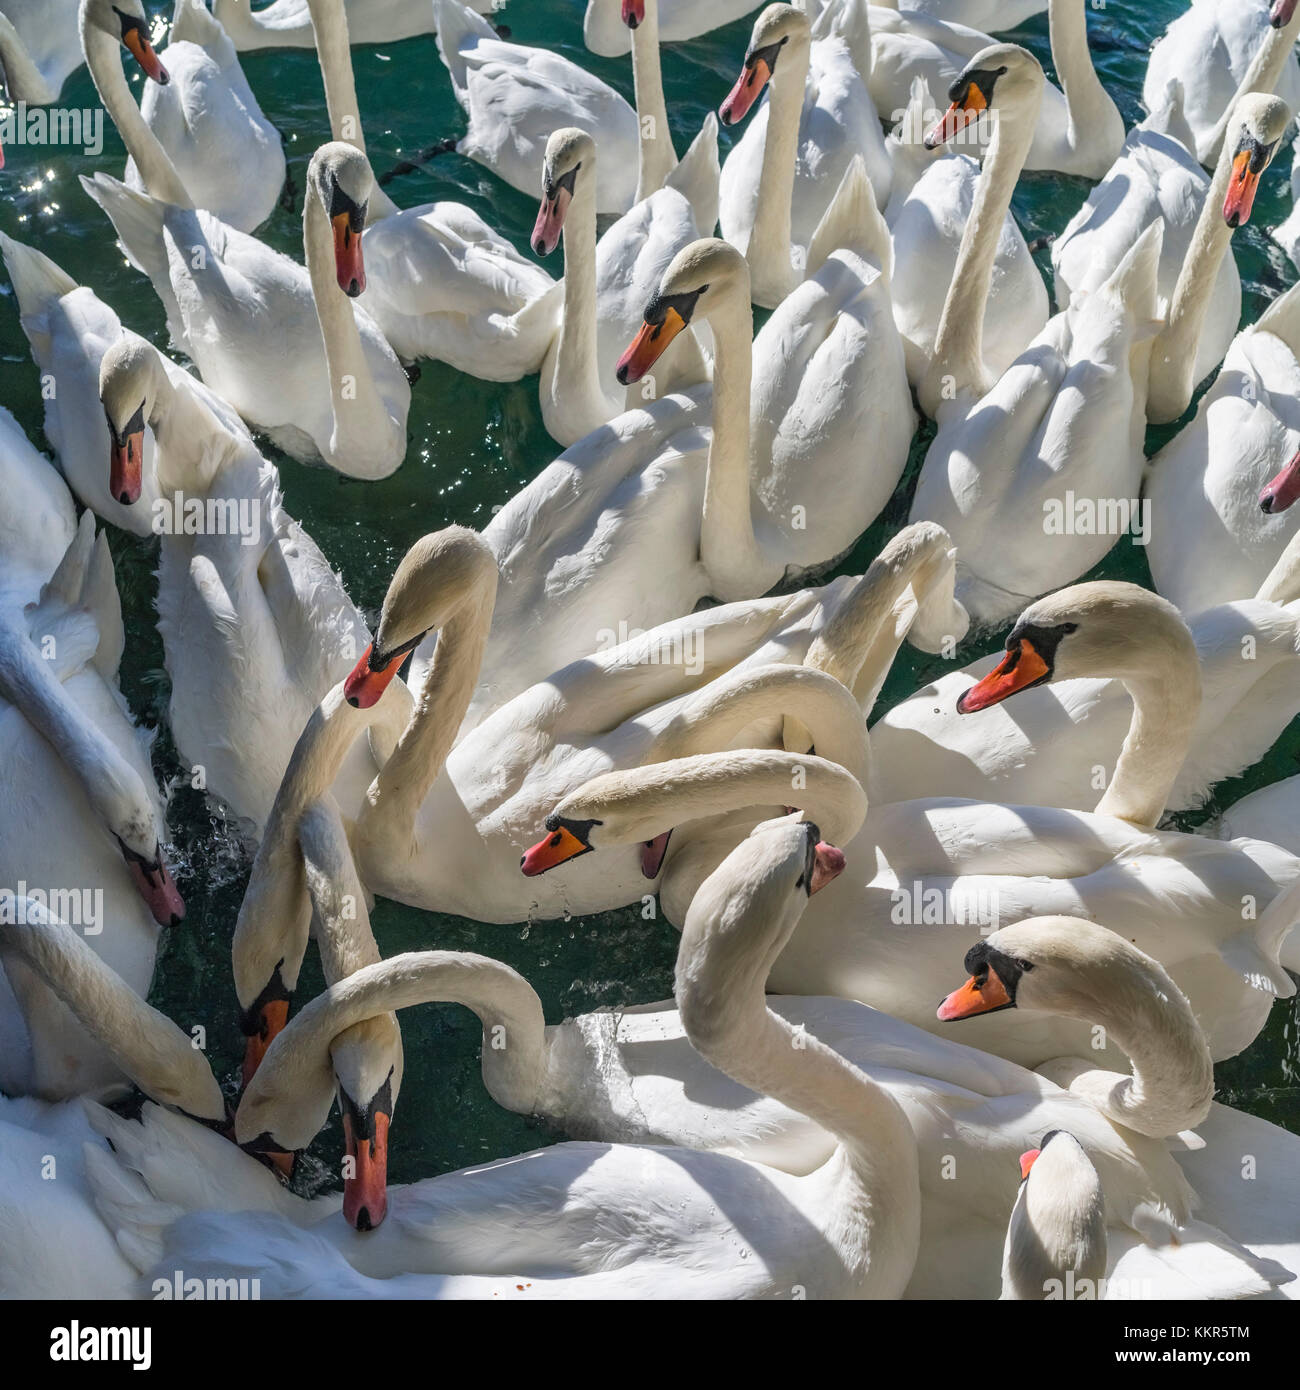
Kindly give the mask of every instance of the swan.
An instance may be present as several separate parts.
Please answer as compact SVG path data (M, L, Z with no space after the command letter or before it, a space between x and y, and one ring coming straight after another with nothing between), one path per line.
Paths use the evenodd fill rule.
M813 780L848 781L847 804L838 821L830 811L821 819L829 834L857 807L867 754L861 707L873 701L903 637L938 647L964 616L951 603L953 564L951 546L936 528L908 528L861 577L789 597L721 606L597 648L561 671L549 674L456 741L489 625L496 566L480 537L453 529L420 541L397 569L374 640L343 688L346 702L363 710L396 699L402 735L354 818L356 852L363 882L388 897L488 921L510 922L613 907L644 896L658 875L665 842L620 857L611 876L608 860L582 865L559 879L525 883L517 872L520 851L554 800L557 784L573 788L601 772L735 746L779 749L788 729L816 744ZM766 670L802 662L825 624L836 634L836 653L852 646L854 655L832 672ZM432 664L411 676L414 701L396 674L407 651L435 626L439 634ZM762 755L769 779L788 771L785 755ZM355 726L345 707L332 718L346 742ZM462 870L470 860L485 867L470 878Z
M80 0L3 0L0 4L0 62L6 94L12 103L24 102L31 106L58 102L64 83L84 62L75 24Z
M59 469L78 500L118 528L138 536L150 536L158 498L153 432L146 424L140 445L141 490L134 504L124 504L112 493L110 471L103 466L113 443L98 399L100 364L105 351L125 332L118 315L89 288L78 285L65 271L37 249L0 234L0 250L17 300L20 322L43 380L55 388L43 390L45 436L52 443ZM160 361L170 378L199 394L227 430L244 432L242 421L229 405L165 356Z
M954 101L928 141L935 144L958 133L977 111L997 110L994 133L937 333L933 358L918 393L921 405L938 423L912 498L911 520L934 519L952 535L960 553L958 596L976 622L992 624L1012 615L1032 596L1077 578L1101 560L1117 539L1108 525L1074 525L1077 504L1137 497L1144 461L1145 389L1155 308L1155 280L1162 228L1158 222L1147 229L1100 288L1053 318L1005 373L991 380L982 357L982 321L1001 227L1042 85L1042 70L1030 53L1014 45L995 45L976 57L953 89Z
M370 317L349 301L365 289L361 236L373 179L366 157L350 145L331 141L318 149L309 164L303 221L306 268L210 216L134 192L101 173L82 184L109 216L131 260L147 274L166 309L171 336L193 360L205 382L293 458L322 461L350 476L373 479L389 476L403 461L411 391L405 373Z
M659 36L665 42L676 43L693 38L733 22L756 9L761 0L657 0ZM625 18L623 0L587 0L583 23L584 42L589 50L602 57L622 57L634 49L634 30L630 30Z
M817 852L817 827L784 818L748 836L700 890L681 940L676 988L683 1024L693 1046L728 1075L817 1120L836 1138L834 1152L812 1173L797 1176L731 1156L672 1147L570 1143L398 1189L391 1196L387 1221L361 1245L336 1217L317 1222L309 1231L258 1212L257 1239L238 1217L188 1216L159 1234L168 1257L201 1230L196 1258L256 1266L282 1241L291 1259L268 1261L262 1295L420 1293L432 1297L629 1297L788 1297L796 1288L816 1298L894 1298L904 1292L916 1258L921 1212L915 1139L900 1107L884 1089L814 1037L802 1038L764 1003L764 971L808 901L809 874ZM292 1083L328 1108L333 1088L323 1054L340 1026L385 1009L441 997L445 952L426 952L396 958L357 971L309 1003L271 1046L238 1111L235 1130L245 1144L264 1117L255 1095L263 1082L283 1093ZM414 1278L373 1280L394 1259Z
M1187 257L1169 301L1166 322L1154 339L1151 353L1146 416L1154 423L1171 423L1187 410L1199 379L1195 374L1199 347L1213 296L1218 265L1227 253L1233 230L1248 221L1261 177L1269 165L1291 120L1291 108L1274 96L1248 92L1233 105L1220 156L1189 246Z
M1052 1130L1045 1135L1040 1146L1021 1155L1022 1180L1009 1223L1003 1257L1001 1298L1005 1300L1041 1300L1061 1296L1069 1278L1077 1288L1087 1280L1091 1294L1105 1277L1108 1260L1105 1194L1095 1167L1080 1142L1065 1130Z
M1195 155L1207 167L1217 160L1228 115L1236 99L1249 92L1270 93L1274 91L1294 110L1300 105L1300 69L1293 52L1300 26L1300 9L1295 0L1256 0L1199 0L1174 20L1150 51L1141 97L1148 111L1157 110L1171 79L1183 85L1185 116L1195 138Z
M1300 446L1300 294L1293 286L1233 340L1217 378L1201 398L1194 416L1149 462L1144 488L1153 516L1167 519L1153 528L1146 554L1155 588L1187 614L1257 593L1300 526L1300 511L1279 512L1271 494L1261 507L1261 490L1278 486L1278 469Z
M0 858L0 881L7 889L3 917L17 914L13 897L41 895L75 915L89 945L139 994L152 978L159 927L179 924L185 910L161 849L165 834L163 810L149 761L150 734L136 725L116 684L125 637L106 534L95 535L94 516L86 512L60 558L46 554L47 576L24 609L25 588L41 570L5 563L5 610L0 616L0 734L5 755L0 767L0 792L12 811ZM20 970L0 977L0 1088L12 1095L68 1096L115 1085L121 1075L36 978ZM42 531L53 544L71 521L72 502L64 491L56 509L5 516L4 535L25 531L30 544ZM28 458L7 439L2 470L16 488L6 492L6 508L24 503L39 459L27 445ZM44 488L58 491L52 471L46 464Z
M274 211L286 172L279 134L262 113L225 35L198 0L178 0L168 57L176 77L165 68L149 42L142 0L82 0L79 18L82 45L95 86L129 153L125 176L128 186L184 208L201 207L242 231L250 231ZM150 79L138 108L122 71L119 48L125 44Z
M1124 119L1097 76L1089 53L1087 23L1088 0L1048 0L1052 64L1061 81L1061 87L1046 82L1034 137L1025 157L1024 169L1055 171L1095 179L1103 177L1124 144ZM868 87L879 112L898 113L909 104L912 80L922 76L931 91L946 92L975 55L995 42L989 35L959 24L944 23L910 8L869 7L872 61Z
M74 503L66 485L44 456L33 447L18 422L8 410L0 406L0 477L4 502L0 512L0 614L17 618L28 604L38 602L41 591L74 540L78 529Z
M315 542L285 510L278 472L241 428L229 429L211 407L209 394L187 374L168 372L166 359L140 337L125 331L101 357L99 396L115 444L100 466L113 475L112 492L127 506L143 492L142 444L146 428L154 435L155 530L159 535L157 608L165 662L171 681L169 719L178 752L209 792L221 799L260 837L298 732L322 696L350 670L369 641L365 623ZM377 768L363 745L343 771L342 796L358 805Z
M1300 267L1300 162L1293 157L1290 179L1290 198L1291 210L1283 222L1269 231L1269 235L1286 253L1293 265Z
M1189 750L1172 783L1165 810L1186 810L1203 804L1215 783L1238 774L1262 758L1300 709L1300 696L1295 693L1295 662L1300 653L1300 541L1292 541L1290 574L1273 594L1208 608L1187 621L1196 657L1183 643L1154 642L1151 635L1160 627L1178 631L1183 623L1161 599L1144 591L1126 592L1121 602L1095 610L1087 626L1062 638L1055 655L1053 681L1023 690L1013 710L993 709L976 721L958 713L958 701L1002 660L1001 652L947 674L892 707L872 727L871 797L884 802L936 794L978 798L994 792L1008 801L1081 810L1091 809L1124 741L1136 702L1154 701L1142 724L1157 729L1167 707L1195 705L1198 683L1203 697L1193 716Z
M526 685L588 652L601 631L646 628L693 609L707 595L725 602L764 593L782 579L822 569L847 551L884 506L902 474L914 425L900 341L892 323L888 287L888 236L860 165L854 165L815 245L814 274L773 314L753 342L748 269L741 253L720 240L698 241L678 252L644 311L647 319L621 361L617 379L635 383L653 369L659 354L688 326L708 322L714 339L713 386L659 398L616 418L565 452L504 506L484 532L501 566L501 587L478 692L468 714L472 725ZM543 608L549 614L546 644L528 639ZM428 659L430 642L417 652L417 669Z
M1162 716L1145 702L1103 796L1094 813L951 798L910 800L874 806L850 848L867 872L844 877L812 906L771 978L776 990L857 998L923 1027L932 1026L939 953L985 928L1059 911L1101 921L1160 961L1192 1002L1217 1061L1246 1047L1262 1026L1275 993L1287 998L1294 988L1277 957L1297 914L1300 862L1270 843L1246 840L1225 844L1194 835L1152 830L1185 750L1192 710L1165 706L1162 738L1154 742L1146 720ZM590 851L666 833L679 814L737 812L762 796L761 778L742 767L687 799L666 765L608 773L558 801L547 823L552 831L568 828ZM1082 628L1095 610L1135 586L1081 585L1034 604L1005 661L964 699L964 708L977 711L1042 677L1072 623ZM975 1045L1031 1066L1059 1055L1091 1055L1092 1039L1083 1026L1059 1019L1032 1021L1000 1015L983 1020ZM666 857L660 904L670 921L681 921L691 890L715 855L706 827ZM801 806L815 819L843 810L833 784ZM1195 669L1190 638L1184 630L1185 668ZM1177 626L1167 623L1163 642L1178 642ZM553 868L567 857L557 849Z
M240 51L279 47L310 48L314 46L311 0L278 0L256 11L247 0L213 0L213 12ZM434 20L428 0L345 0L349 28L356 44L387 44L433 32ZM473 8L484 14L501 7L497 0L474 0Z
M842 6L824 10L813 27L804 13L788 4L769 5L756 21L739 79L718 111L724 126L743 120L770 81L769 95L723 165L720 189L720 224L723 237L741 250L749 260L754 304L774 309L813 268L812 241L854 156L861 156L878 206L888 205L892 170L876 111L861 75L869 68L865 0L845 0Z
M1216 209L1208 195L1210 183L1196 158L1194 140L1182 114L1182 85L1175 79L1170 84L1159 107L1131 131L1119 156L1051 247L1056 301L1064 309L1076 291L1090 291L1104 281L1144 228L1158 218L1165 226L1157 281L1160 301L1170 304L1195 237L1202 255L1209 249L1211 237L1223 244L1214 273L1198 268L1210 295L1194 357L1193 382L1202 381L1223 359L1241 318L1241 285L1236 263L1214 222L1206 221L1203 238L1199 233L1202 218L1214 219ZM1218 199L1220 206L1228 190L1225 184Z
M622 96L567 58L552 51L503 41L488 22L459 0L432 0L438 50L449 72L455 97L469 117L469 130L456 147L458 152L486 166L521 193L532 194L539 188L546 139L557 128L576 125L596 139L602 153L596 210L601 213L624 213L632 206L638 180L640 135L636 114Z
M366 309L402 361L434 358L482 379L511 381L538 371L556 331L558 288L543 269L527 259L466 204L443 200L400 210L376 181L370 195L362 249L366 267ZM342 0L307 0L317 47L332 138L352 144L364 155L366 146L353 73L347 11Z
M904 343L909 383L919 387L928 371L947 294L955 274L966 225L970 220L981 179L981 165L968 154L949 152L935 157L924 145L924 124L931 107L928 89L921 78L915 80L908 109L891 137L894 160L893 194L886 214L893 240L894 270L891 284L895 321ZM1000 230L983 320L980 349L987 372L993 379L1004 373L1045 327L1049 316L1047 287L1008 205Z
M958 23L983 31L994 33L1015 28L1034 15L1047 9L1047 0L912 0L908 7L923 15L930 16L948 23ZM880 8L899 8L894 0L880 0Z
M551 253L562 236L564 247L563 305L560 324L543 358L539 388L543 421L549 434L564 447L573 445L628 408L636 409L640 390L619 390L615 374L619 356L642 322L642 316L676 253L701 237L700 222L716 216L716 123L712 115L686 157L668 176L669 184L650 193L597 239L596 189L599 163L596 141L576 127L561 128L549 136L543 167L543 196L533 235L533 248L540 256ZM707 380L708 370L695 333L686 333L670 348L654 383L657 395L688 389ZM713 212L700 217L692 206L688 190L698 167L714 189Z

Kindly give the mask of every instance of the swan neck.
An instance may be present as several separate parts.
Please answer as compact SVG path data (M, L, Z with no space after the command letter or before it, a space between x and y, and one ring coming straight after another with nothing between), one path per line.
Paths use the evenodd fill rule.
M1133 700L1132 720L1109 785L1096 808L1096 813L1113 815L1144 828L1153 828L1162 817L1175 781L1187 756L1200 707L1200 679L1193 655L1193 668L1179 673L1125 678L1124 683Z
M1049 0L1049 31L1052 59L1066 102L1068 122L1068 145L1076 150L1089 141L1099 139L1107 126L1114 123L1115 108L1096 72L1090 53L1086 16L1087 0Z
M590 419L604 419L604 397L599 378L597 280L597 217L594 170L587 178L578 178L565 220L562 237L564 262L563 317L555 352L554 373L556 393L571 391L580 382L582 395L591 401Z
M646 0L643 21L631 34L631 43L634 95L639 128L639 173L635 201L639 202L661 188L677 162L671 136L662 81L659 33L658 0Z
M792 263L792 201L794 191L801 115L810 60L810 44L803 39L791 41L774 71L767 99L768 112L755 215L746 252L753 282L765 299L785 292L797 278Z
M90 24L84 5L80 20L82 44L87 64L103 105L109 113L150 196L160 201L191 210L194 205L166 151L144 118L132 95L123 70L118 41Z
M1221 145L1234 108L1241 97L1253 93L1271 93L1275 91L1285 65L1300 35L1300 5L1289 22L1281 29L1270 27L1254 53L1241 82L1213 128L1202 161L1218 160L1221 154Z

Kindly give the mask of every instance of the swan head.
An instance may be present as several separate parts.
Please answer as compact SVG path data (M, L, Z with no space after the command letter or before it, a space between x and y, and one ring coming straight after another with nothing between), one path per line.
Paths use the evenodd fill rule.
M1249 219L1260 180L1274 157L1291 120L1291 110L1284 101L1270 94L1250 92L1236 103L1225 135L1224 156L1230 159L1231 171L1223 208L1224 220L1231 229L1244 225Z
M772 961L788 941L829 858L834 877L843 867L843 853L823 843L817 826L795 814L759 823L701 884L692 901L684 923L676 973L675 991L683 1024L690 1041L706 1055L716 1056L735 1026L735 1012L763 990Z
M148 19L141 0L82 0L81 18L83 26L96 29L125 46L148 77L162 85L167 85L170 80L168 73L158 57L149 38Z
M110 436L110 494L123 505L128 506L139 500L143 485L143 452L145 428L154 418L162 370L157 352L148 342L125 329L122 335L105 353L101 360L99 389Z
M404 657L421 643L430 630L442 627L469 603L494 603L498 573L496 558L482 535L466 527L453 526L421 538L413 545L399 565L390 584L374 639L344 683L344 698L356 708L368 708L376 704L401 667Z
M401 1035L393 1016L385 1015L354 1025L333 1040L330 1050L343 1126L347 1163L343 1207L346 1220L357 1230L372 1230L382 1223L387 1211L387 1148L389 1131L404 1072Z
M983 710L1021 691L1054 681L1086 677L1102 677L1133 681L1160 679L1182 681L1187 699L1200 701L1199 666L1194 642L1184 619L1172 603L1149 591L1131 583L1098 581L1070 586L1033 603L1022 612L1006 641L1003 661L959 697L956 708L962 715Z
M1273 28L1284 28L1291 22L1296 9L1298 0L1275 0L1270 9L1269 22Z
M365 228L369 201L374 187L373 172L364 152L345 142L333 141L320 146L312 157L308 172L309 195L314 194L327 216L332 230L337 284L348 297L357 297L365 290L366 282L362 246L362 234Z
M618 381L624 385L640 380L646 375L676 337L697 317L707 319L721 304L749 303L750 290L749 269L745 256L732 245L720 239L708 238L692 242L677 253L664 272L659 289L646 306L642 327L619 360L616 371Z
M1001 120L1018 119L1035 122L1045 81L1042 67L1029 51L1016 44L1000 43L984 48L971 59L949 88L949 107L923 143L930 150L961 135L988 111L998 110Z
M596 143L588 133L575 127L566 127L553 132L547 142L543 163L543 195L531 241L535 253L544 256L551 254L559 243L565 220L580 174L584 183L595 180Z
M719 117L723 125L731 126L742 120L752 108L766 85L772 79L783 52L790 47L807 49L811 42L808 16L793 5L781 3L767 6L755 22L740 74L734 86L719 108Z
M1271 479L1260 493L1259 500L1261 510L1267 514L1279 514L1291 507L1300 496L1300 451L1298 451L1280 472Z
M1096 1169L1083 1146L1067 1131L1056 1130L1047 1132L1037 1147L1020 1156L1022 1180L1008 1225L1003 1262L1003 1299L1033 1300L1069 1297L1098 1298L1098 1283L1105 1275L1108 1253L1105 1198Z
M621 0L621 20L630 29L636 29L645 22L647 4L647 0ZM656 0L651 0L652 4Z

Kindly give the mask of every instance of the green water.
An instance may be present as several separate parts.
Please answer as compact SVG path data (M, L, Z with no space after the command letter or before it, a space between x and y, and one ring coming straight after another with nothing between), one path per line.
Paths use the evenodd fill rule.
M373 618L397 560L417 536L452 522L478 526L558 452L541 426L535 378L507 386L487 384L427 362L414 389L407 460L397 475L381 483L358 483L278 457L289 508L304 523ZM639 908L534 926L488 926L380 901L373 922L384 954L430 947L477 950L509 961L537 987L550 1022L593 1008L661 999L670 994L677 935L666 923L641 920ZM229 944L249 862L219 810L185 785L174 794L169 813L178 876L189 910L184 926L165 938L151 999L186 1028L203 1024L217 1074L232 1084L242 1047L229 968ZM467 1010L431 1005L402 1014L407 1069L389 1154L392 1181L406 1181L531 1147L554 1137L535 1122L501 1110L485 1094L478 1071L479 1027ZM125 265L103 216L81 190L76 175L101 169L120 176L125 154L109 124L101 156L8 149L0 228L36 245L115 308L129 327L166 346L162 310L147 282ZM379 171L465 127L431 37L353 51L370 156ZM267 114L284 136L295 194L259 233L270 245L301 258L300 202L307 160L328 132L314 54L285 51L244 55L244 69ZM111 534L128 633L122 687L140 719L162 727L169 691L153 614L156 542ZM1279 1001L1268 1027L1247 1054L1219 1067L1220 1097L1300 1132L1296 1006ZM664 78L674 137L680 151L734 81L752 20L663 51ZM1173 0L1105 1L1088 13L1094 60L1129 124L1136 120L1147 49L1182 5ZM525 251L537 204L453 153L395 181L388 190L402 207L447 197L467 202ZM1245 321L1296 277L1290 263L1262 232L1288 211L1286 154L1265 179L1251 224L1233 240L1243 282ZM581 45L581 0L515 0L500 17L518 40L559 48L631 97L630 60L598 60ZM0 310L0 396L37 443L45 447L37 377L7 284ZM1088 193L1083 179L1027 174L1016 193L1015 210L1030 240L1059 232ZM1300 770L1299 720L1258 767L1221 788L1213 804L1178 823L1189 829L1247 792ZM908 497L932 432L917 437L908 474L880 519L836 572L859 573L906 517ZM885 688L881 710L952 665L905 648ZM336 1118L318 1139L297 1180L303 1192L330 1187L341 1138ZM1094 575L1149 583L1141 548L1121 543ZM1014 32L1051 69L1045 16ZM93 107L95 91L84 69L65 89L63 105ZM165 782L180 769L164 726L155 748L155 767ZM301 1000L321 988L314 958L304 968ZM959 666L996 645L985 637L957 653ZM170 14L171 1L148 0L149 11ZM1151 451L1172 434L1152 430Z

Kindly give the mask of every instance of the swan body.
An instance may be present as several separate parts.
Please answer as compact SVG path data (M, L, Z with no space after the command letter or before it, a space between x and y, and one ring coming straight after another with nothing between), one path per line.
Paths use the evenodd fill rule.
M982 31L994 33L1015 28L1029 18L1047 8L1046 0L915 0L907 7L922 15L930 16L948 23L959 23Z
M636 190L640 138L636 115L631 106L608 86L560 54L501 40L488 22L458 0L432 0L439 52L450 74L455 96L469 116L469 130L458 146L459 152L485 165L521 193L534 194L540 185L545 142L554 129L573 125L594 137L601 151L601 172L597 195L597 211L621 213L631 207Z
M0 7L0 61L7 95L12 102L24 101L29 105L45 105L58 100L64 84L82 63L83 57L77 35L76 18L80 0L5 0Z
M1211 184L1194 154L1194 142L1182 117L1180 83L1155 112L1130 132L1119 156L1053 245L1052 256L1057 304L1065 308L1076 291L1090 291L1102 284L1145 228L1158 218L1165 226L1158 270L1158 295L1163 304L1171 301ZM1194 381L1202 381L1222 360L1236 332L1241 314L1241 284L1234 257L1227 253L1219 264L1195 356Z
M205 382L294 458L323 461L350 476L379 479L393 472L404 458L411 385L374 321L344 293L334 274L357 283L354 266L330 265L330 232L324 201L337 187L364 221L364 208L373 180L366 159L351 147L332 142L318 150L311 167L304 216L306 268L204 212L181 208L130 190L101 174L83 185L109 215L133 263L145 271L166 308L170 334L195 363Z
M762 0L658 0L659 34L663 42L678 43L726 25L753 11ZM620 16L620 0L588 0L583 22L584 41L589 50L603 57L619 57L628 53L633 47L632 33Z
M314 40L310 0L278 0L256 11L244 0L214 0L213 12L240 51L282 47L313 48ZM426 0L344 0L352 41L359 44L387 44L434 31L434 19ZM498 7L495 0L475 0L474 9L487 14Z
M723 237L745 253L750 265L754 303L772 309L809 273L811 241L855 155L862 158L878 207L888 205L892 172L879 120L862 75L869 67L864 0L847 0L844 5L823 10L813 25L802 12L789 5L769 6L757 19L740 79L720 110L724 124L734 124L751 109L758 94L758 72L771 79L767 95L724 164L720 189L720 224ZM766 51L775 66L760 58Z
M1269 232L1270 237L1285 251L1293 264L1300 266L1300 163L1294 160L1290 178L1291 202L1291 210L1283 222Z
M1237 335L1212 386L1202 395L1193 418L1151 459L1144 489L1154 515L1167 517L1164 527L1154 527L1147 555L1155 588L1189 615L1223 602L1254 596L1284 553L1300 522L1300 510L1264 513L1259 500L1261 490L1300 447L1300 296L1292 290L1273 302L1258 321Z
M1225 118L1236 96L1247 91L1275 92L1294 109L1300 104L1300 68L1293 51L1300 20L1294 11L1282 26L1272 25L1270 4L1240 4L1232 0L1197 0L1170 24L1151 50L1143 85L1142 100L1148 111L1158 110L1171 79L1183 85L1185 116L1195 138L1195 154L1202 164L1211 164L1218 156Z

